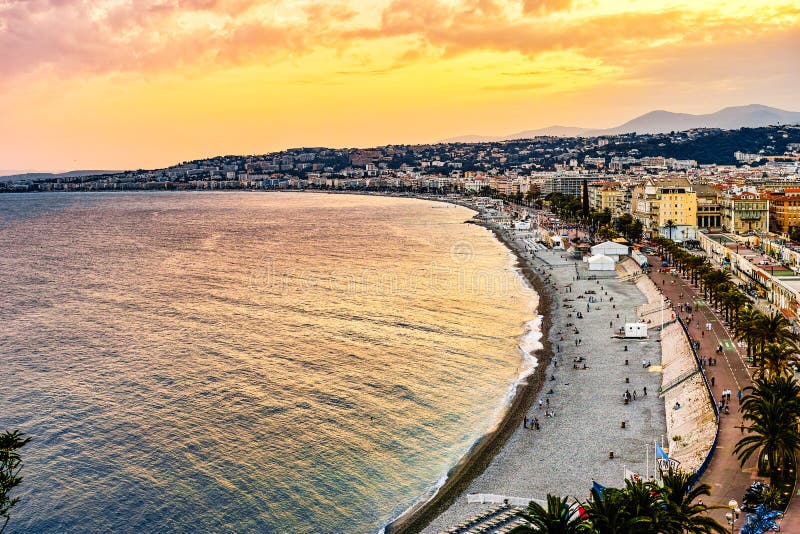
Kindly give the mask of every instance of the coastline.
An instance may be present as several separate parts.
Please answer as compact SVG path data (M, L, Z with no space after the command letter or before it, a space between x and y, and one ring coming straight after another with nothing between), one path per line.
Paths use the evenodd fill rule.
M442 513L449 508L477 477L483 473L508 440L521 424L525 413L530 409L541 391L545 381L547 365L541 364L553 355L549 333L552 326L552 298L548 287L512 242L497 229L480 220L474 218L464 223L484 227L516 257L516 268L524 279L538 295L537 315L541 316L541 348L533 354L538 358L538 364L525 380L517 386L515 395L495 429L481 437L447 474L446 480L430 498L415 505L387 525L383 529L386 534L408 534L420 532ZM474 208L455 203L473 210Z

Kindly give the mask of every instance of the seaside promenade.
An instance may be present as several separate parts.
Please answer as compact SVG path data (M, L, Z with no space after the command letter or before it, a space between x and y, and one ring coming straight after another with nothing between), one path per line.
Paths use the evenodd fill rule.
M671 302L677 314L681 303L689 303L692 307L692 321L687 321L688 312L679 314L685 319L691 337L700 344L697 354L702 358L717 357L717 365L704 368L709 381L714 380L712 391L715 399L720 399L722 390L732 390L731 410L729 414L720 413L718 442L709 465L699 481L711 485L711 497L705 503L726 506L731 499L740 503L747 487L755 480L765 480L757 477L753 458L742 468L733 452L733 448L743 434L741 417L738 410L737 392L751 384L750 371L747 365L745 349L740 348L720 315L705 302L701 291L680 275L660 272L655 268L649 276ZM727 509L711 510L710 515L725 525ZM661 259L657 256L648 256L651 265L661 265ZM736 530L745 522L743 512L735 526ZM720 354L716 352L720 345L724 348ZM707 330L707 324L711 324L711 329Z
M468 503L468 494L490 494L527 499L543 499L550 493L587 500L593 479L603 485L619 487L623 484L625 469L643 474L654 471L653 447L666 434L664 401L656 394L661 383L659 332L651 330L646 340L621 339L617 334L626 321L636 321L638 307L647 300L632 283L621 280L617 273L589 273L584 262L566 258L565 252L545 251L524 258L547 281L553 301L550 337L557 361L539 363L547 366L546 379L539 396L524 417L538 419L540 430L518 427L482 474L477 477L454 503L422 531L428 533L441 532L489 508L491 504ZM626 391L637 392L637 399L627 404L622 400ZM525 244L511 237L516 249L525 251ZM648 369L640 363L647 359L654 364ZM588 279L592 274L604 275L610 278Z

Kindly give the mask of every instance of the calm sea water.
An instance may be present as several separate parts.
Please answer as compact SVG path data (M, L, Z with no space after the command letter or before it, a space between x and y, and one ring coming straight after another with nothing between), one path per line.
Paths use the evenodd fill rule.
M519 345L534 316L535 295L521 285L508 252L482 228L462 223L473 215L467 209L416 200L336 195L229 193L0 195L0 429L19 428L34 437L24 451L24 481L9 532L374 532L428 491L494 422L524 364ZM525 343L535 344L535 331Z

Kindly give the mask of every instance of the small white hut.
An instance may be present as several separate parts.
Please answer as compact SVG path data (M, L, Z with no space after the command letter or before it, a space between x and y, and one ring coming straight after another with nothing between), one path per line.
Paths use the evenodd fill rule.
M626 323L624 329L626 339L627 338L647 338L647 323Z

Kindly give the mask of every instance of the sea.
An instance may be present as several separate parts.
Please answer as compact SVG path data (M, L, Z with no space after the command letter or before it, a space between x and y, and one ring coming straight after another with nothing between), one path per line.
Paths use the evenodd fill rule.
M502 416L520 380L533 369L539 339L536 295L522 280L512 255L483 227L466 223L475 213L464 207L418 199L336 194L230 192L0 194L0 431L18 429L33 438L23 450L22 481L7 533L190 532L373 533L437 489L449 471Z

